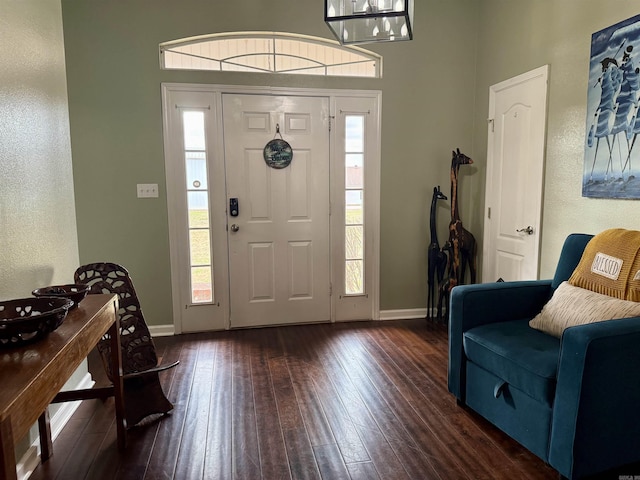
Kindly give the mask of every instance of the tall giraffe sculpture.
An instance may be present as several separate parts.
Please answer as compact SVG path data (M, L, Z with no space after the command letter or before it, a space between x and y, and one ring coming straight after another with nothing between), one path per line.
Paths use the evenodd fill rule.
M455 277L457 284L465 284L465 279L466 267L469 266L471 283L475 283L476 279L476 265L477 245L474 237L470 232L463 228L459 213L458 200L458 174L460 166L473 164L473 160L461 152L458 148L453 154L452 158L450 174L451 180L451 221L449 225L449 241L451 244L453 260L451 263L455 271L450 272L450 277Z
M437 236L436 221L436 208L438 200L447 200L446 196L441 190L439 186L433 188L433 192L430 210L430 242L428 250L428 286L427 309L427 318L432 318L436 302L436 296L438 288L443 279L447 261L446 254L440 248Z
M442 250L448 250L448 277L440 284L438 315L442 317L442 300L447 306L451 289L455 286L464 284L467 265L469 266L471 284L476 282L476 269L477 245L474 237L470 232L463 228L459 213L458 200L458 175L460 166L473 164L473 160L456 149L452 154L450 175L451 181L451 221L449 225L449 238Z

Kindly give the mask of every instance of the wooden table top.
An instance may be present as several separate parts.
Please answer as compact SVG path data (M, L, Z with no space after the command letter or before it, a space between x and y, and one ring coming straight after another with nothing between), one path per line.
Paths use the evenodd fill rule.
M117 311L117 296L111 294L87 295L76 309L70 310L65 320L57 329L38 341L21 347L0 350L0 422L10 417L13 436L15 441L19 440L35 422L54 397L116 319Z

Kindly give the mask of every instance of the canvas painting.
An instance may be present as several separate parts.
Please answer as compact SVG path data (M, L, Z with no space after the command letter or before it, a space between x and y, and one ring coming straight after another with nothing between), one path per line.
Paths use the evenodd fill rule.
M592 35L589 74L584 168L582 184L583 197L639 199L640 194L640 115L638 111L640 92L640 14L597 32Z

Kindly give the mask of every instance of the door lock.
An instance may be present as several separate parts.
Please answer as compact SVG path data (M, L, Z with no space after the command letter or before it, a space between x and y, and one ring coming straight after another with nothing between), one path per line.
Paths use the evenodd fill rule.
M239 225L235 224L232 224L230 227L231 231L235 233L236 232L239 230Z
M235 197L229 199L229 210L230 216L235 217L239 216L239 206L238 199L239 198Z

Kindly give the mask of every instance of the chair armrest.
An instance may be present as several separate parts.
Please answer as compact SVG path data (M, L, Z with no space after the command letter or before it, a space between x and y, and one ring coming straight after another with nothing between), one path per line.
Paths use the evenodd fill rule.
M176 361L169 364L160 364L155 367L150 368L146 370L138 371L129 373L123 375L123 379L125 380L133 378L142 377L152 374L161 372L167 370L176 366L181 362Z
M562 337L552 424L549 458L549 463L563 475L570 478L601 472L611 468L640 460L640 409L640 375L637 368L640 363L640 317L614 320L573 327L566 330Z
M451 291L449 325L449 353L448 388L459 400L464 401L464 373L466 368L463 347L463 333L474 327L491 323L522 319L527 317L532 318L539 313L551 295L551 280L503 282L455 286Z

